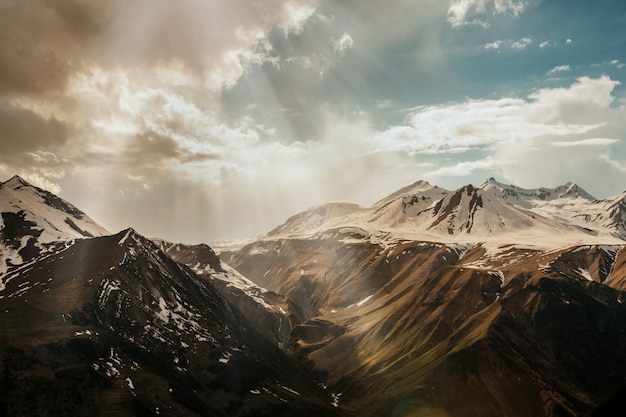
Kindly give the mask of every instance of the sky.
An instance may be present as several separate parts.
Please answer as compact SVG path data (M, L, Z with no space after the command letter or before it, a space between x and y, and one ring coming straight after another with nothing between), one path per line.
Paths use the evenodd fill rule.
M211 0L0 0L0 182L16 174L66 199L113 233L131 226L144 235L188 244L262 235L303 209L330 201L350 201L368 206L398 189L421 179L448 189L480 183L490 177L526 188L553 187L573 181L599 199L626 191L626 1L617 0Z

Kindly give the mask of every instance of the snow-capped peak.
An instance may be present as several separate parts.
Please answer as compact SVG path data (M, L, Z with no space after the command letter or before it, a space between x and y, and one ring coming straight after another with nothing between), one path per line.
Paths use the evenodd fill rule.
M379 201L374 206L383 206L387 204L400 198L404 198L419 195L423 195L426 193L432 193L434 189L436 194L443 194L449 192L442 188L432 185L426 181L420 180L412 184L402 188Z
M6 187L10 188L14 190L18 189L21 187L26 186L30 186L30 184L18 175L15 175L10 179L5 182L0 184L1 187Z
M41 232L38 237L39 242L48 242L96 236L109 235L108 231L97 224L78 208L49 192L30 184L22 178L16 175L9 180L0 184L0 213L2 213L2 220L0 224L0 228L4 228L8 219L17 216L34 228Z
M46 254L54 252L56 247L63 248L75 239L109 234L106 230L97 224L84 213L72 205L53 194L30 184L19 176L14 176L9 180L0 184L0 275L16 267Z
M501 183L491 177L478 187L468 185L451 192L421 180L399 190L368 208L342 204L343 211L332 205L322 205L296 215L266 236L273 239L294 236L324 237L330 233L354 230L365 239L379 239L378 236L388 236L384 239L416 239L443 242L492 242L496 244L525 244L535 247L559 247L565 244L590 241L614 244L626 241L626 200L618 197L599 201L572 182L555 188L528 189Z
M523 188L513 185L506 184L498 182L492 177L480 185L479 188L498 198L502 199L508 203L522 208L529 209L547 205L559 205L576 203L577 204L594 201L595 198L577 185L571 182L562 185L554 188L549 188L543 187L532 189Z

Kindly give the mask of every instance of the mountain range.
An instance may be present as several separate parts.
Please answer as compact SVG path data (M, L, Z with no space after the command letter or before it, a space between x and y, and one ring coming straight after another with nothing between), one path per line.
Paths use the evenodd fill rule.
M146 238L131 228L112 235L71 204L15 176L0 186L0 416L34 415L319 416L537 416L623 415L626 364L626 193L599 201L571 182L556 188L524 189L489 179L480 185L448 190L419 181L393 193L369 207L348 203L327 203L299 213L258 239L232 246L189 245Z

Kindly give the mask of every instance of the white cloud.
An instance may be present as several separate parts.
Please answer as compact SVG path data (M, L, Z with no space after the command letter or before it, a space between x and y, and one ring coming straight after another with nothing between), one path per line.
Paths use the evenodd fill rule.
M462 161L450 166L444 166L428 172L424 174L424 177L429 179L433 178L434 179L441 177L465 177L473 175L475 171L484 170L492 170L499 167L501 165L501 161L497 161L491 157L488 157L482 160L472 161Z
M296 33L301 33L307 20L315 13L316 7L310 4L299 4L292 2L287 2L284 7L284 13L283 22L279 24L283 27L286 35L290 32Z
M539 45L540 48L544 48L548 46L550 43L550 41L546 41L548 40L541 42Z
M483 46L486 49L499 49L501 45L502 42L500 41L493 41L495 42L488 43Z
M499 50L502 46L507 46L513 49L521 50L524 49L534 41L531 38L525 37L519 40L515 41L509 40L496 40L496 41L484 44L483 47L485 49Z
M517 41L512 43L511 48L516 49L525 49L528 45L532 43L532 39L525 37Z
M566 40L566 44L571 44L573 42L572 39L568 38Z
M589 138L587 139L576 140L570 141L557 141L550 143L553 145L559 147L573 147L586 146L584 147L593 146L606 146L620 142L620 139L608 138Z
M352 37L348 34L344 34L342 37L337 40L333 41L333 48L340 56L344 55L346 51L352 48L354 44Z
M526 5L525 1L503 0L453 0L450 4L447 14L447 21L453 27L457 27L467 25L479 25L486 28L490 25L482 19L489 12L495 15L509 14L515 17L524 12Z
M548 70L548 74L554 74L560 72L566 72L571 70L570 66L568 65L562 65L552 68L549 72Z
M496 100L474 100L437 106L427 106L419 108L410 115L410 125L394 126L378 135L382 146L410 153L428 153L467 148L484 147L495 143L525 141L548 135L555 137L584 134L596 128L603 123L602 115L608 110L612 100L611 92L617 83L606 76L598 79L582 78L569 88L543 89L531 94L527 100L516 98L504 98Z
M587 168L601 166L600 154L588 152L590 148L601 149L619 145L626 136L626 130L620 120L626 116L626 108L613 108L614 97L612 93L618 82L606 77L595 78L581 77L569 87L540 89L525 98L503 98L495 100L471 100L434 106L424 106L414 109L407 124L395 126L377 134L371 143L381 152L385 151L402 153L416 157L430 155L447 156L452 162L428 172L429 177L442 179L446 176L467 176L483 171L503 174L532 186L545 184L541 177L548 172L566 182L580 177ZM465 159L477 152L485 156L480 159Z

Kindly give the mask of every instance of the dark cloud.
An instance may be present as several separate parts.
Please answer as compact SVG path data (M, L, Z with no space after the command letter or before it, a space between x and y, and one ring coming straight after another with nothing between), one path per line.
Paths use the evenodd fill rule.
M223 1L169 0L26 0L22 1L0 0L0 38L4 42L0 52L0 94L40 94L52 91L62 91L72 74L96 66L106 68L121 67L127 70L134 67L143 70L158 66L176 65L186 68L192 73L201 76L221 63L225 52L240 47L249 47L251 40L246 38L245 30L256 28L266 30L284 11L285 0L252 1L242 0Z
M134 163L154 163L159 162L165 159L178 157L181 152L181 150L175 140L168 136L163 135L149 130L136 135L129 141L129 145L124 153Z
M129 140L129 143L123 154L130 164L135 166L142 165L151 165L158 164L166 159L175 159L182 163L197 162L220 159L217 155L205 153L195 153L182 147L176 140L169 136L151 130L147 130L136 135Z
M91 21L87 12L78 12L86 5L68 1L51 2L34 0L30 1L2 1L0 5L0 37L3 41L3 46L0 50L0 94L40 94L44 92L62 90L66 83L70 74L82 65L82 56L93 36L86 36L84 27ZM65 15L68 13L73 14L73 19Z
M86 0L42 0L43 4L51 9L59 20L59 23L69 35L83 39L90 40L102 35L105 31L106 26L111 17L111 11L109 7L112 2L103 1L97 2Z
M70 129L66 124L54 118L54 117L47 119L27 109L14 107L6 104L0 106L0 147L2 151L0 158L5 159L14 155L27 152L33 152L39 150L49 150L67 143Z

